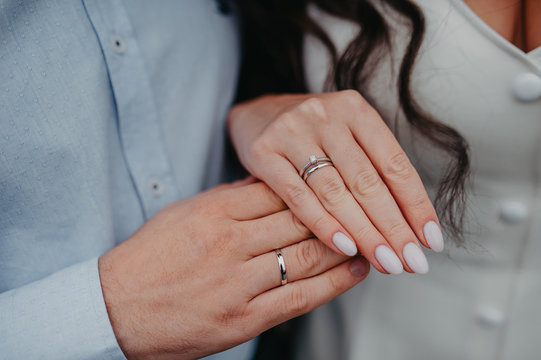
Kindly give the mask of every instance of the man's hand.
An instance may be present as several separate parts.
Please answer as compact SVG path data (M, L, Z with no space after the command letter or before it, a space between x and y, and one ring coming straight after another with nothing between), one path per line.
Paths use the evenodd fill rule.
M131 359L158 358L192 359L221 351L253 338L270 327L307 312L339 295L365 278L370 268L363 258L348 259L331 251L318 240L310 238L311 234L266 185L249 180L222 186L190 199L171 204L151 219L127 240L104 255L99 262L100 275L106 304L115 334L126 356ZM286 264L288 284L281 286L279 266L274 249L281 248Z

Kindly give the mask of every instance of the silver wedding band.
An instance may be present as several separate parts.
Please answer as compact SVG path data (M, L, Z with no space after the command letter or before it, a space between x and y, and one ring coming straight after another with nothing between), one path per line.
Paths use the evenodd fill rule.
M277 259L279 267L280 275L281 285L283 285L287 284L287 276L285 262L284 258L281 252L281 249L276 249L275 252Z
M299 172L299 174L304 181L306 181L310 175L319 169L328 166L333 166L331 159L327 157L318 157L314 155L311 155L308 161Z

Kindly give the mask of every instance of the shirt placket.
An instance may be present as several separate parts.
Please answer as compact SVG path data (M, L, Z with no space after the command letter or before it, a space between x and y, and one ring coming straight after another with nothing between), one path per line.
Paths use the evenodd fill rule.
M166 205L180 197L180 192L175 181L166 150L157 110L142 56L127 14L120 0L101 1L91 0L83 0L85 8L99 40L102 49L116 104L119 137L124 157L146 218L150 217Z

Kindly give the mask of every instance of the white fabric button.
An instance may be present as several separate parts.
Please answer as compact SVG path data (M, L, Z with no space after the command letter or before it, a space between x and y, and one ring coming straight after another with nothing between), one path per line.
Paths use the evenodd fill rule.
M150 178L148 182L148 187L150 192L154 197L158 197L162 194L164 190L164 186L162 181L158 178Z
M491 306L487 306L480 309L477 315L477 321L482 325L488 327L496 327L500 326L504 323L505 319L505 315L501 310Z
M505 222L511 224L515 224L519 223L523 221L527 218L529 212L527 206L523 202L515 201L506 201L501 205L500 210L500 219Z
M541 77L533 73L522 73L517 76L513 81L511 87L513 94L518 100L528 102L536 100L541 98Z
M114 51L118 54L122 54L124 53L126 49L126 45L124 40L122 37L118 36L114 36L112 37L111 38L111 43L113 50Z

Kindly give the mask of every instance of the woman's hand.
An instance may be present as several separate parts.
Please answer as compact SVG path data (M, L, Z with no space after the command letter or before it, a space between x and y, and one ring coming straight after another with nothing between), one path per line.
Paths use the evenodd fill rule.
M370 267L360 256L352 260L334 253L318 240L309 238L310 233L292 214L278 197L264 184L246 181L220 187L187 200L171 204L151 219L127 240L100 258L99 267L104 297L115 334L122 349L129 358L160 358L193 359L224 350L251 339L272 326L309 311L339 295L364 279ZM286 264L288 284L282 286L277 256L274 251L280 247Z
M291 210L320 240L339 253L352 256L359 250L380 272L398 274L405 268L408 272L426 273L429 266L417 240L438 252L443 250L443 239L436 213L419 176L392 133L375 110L356 91L348 90L334 93L299 95L270 95L237 105L230 114L228 124L233 143L242 162L249 172L269 185L285 202ZM313 155L319 158L329 157L334 165L319 168L310 173L305 183L299 173Z

